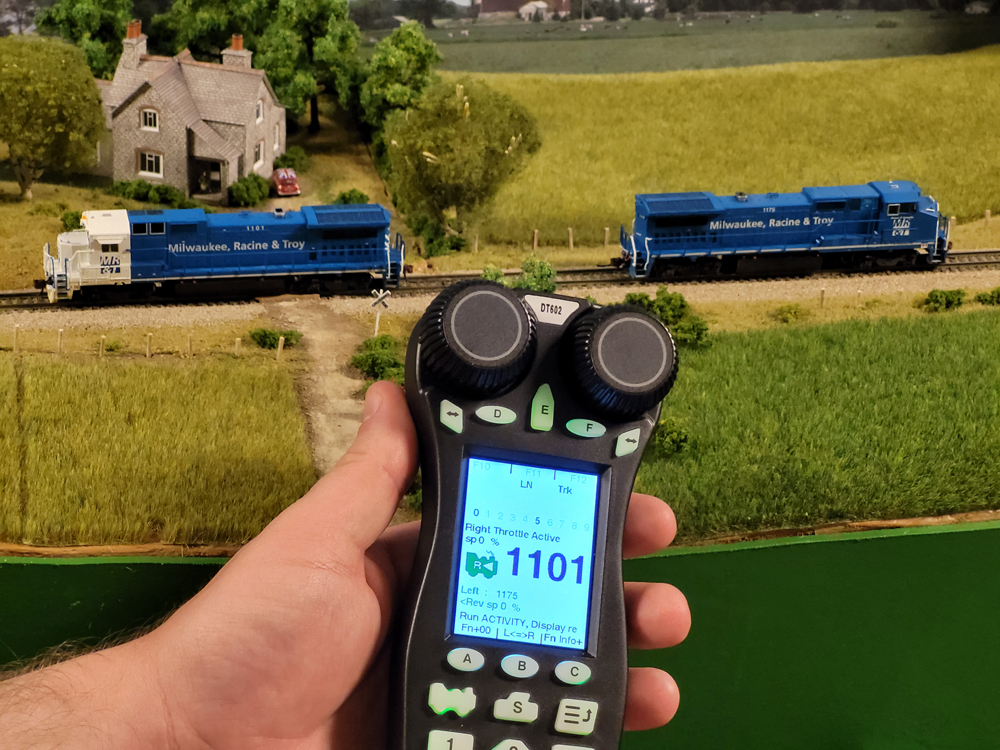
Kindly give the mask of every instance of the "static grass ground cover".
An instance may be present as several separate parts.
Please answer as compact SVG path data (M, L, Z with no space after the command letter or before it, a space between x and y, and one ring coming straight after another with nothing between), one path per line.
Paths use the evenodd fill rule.
M529 241L532 228L539 228L543 244L566 244L566 227L573 227L578 245L603 244L604 226L631 225L635 192L707 190L722 194L735 192L798 191L804 186L860 183L875 179L911 179L940 201L945 211L963 220L982 217L984 209L1000 212L1000 190L993 156L1000 148L1000 131L989 125L1000 104L1000 87L988 84L1000 76L999 46L960 54L865 61L790 64L721 70L605 76L486 75L486 81L523 103L537 118L544 143L525 170L502 188L490 210L472 228L484 243Z
M728 20L724 15L708 18L657 21L649 17L641 21L587 22L590 27L582 31L580 21L449 26L429 33L443 56L442 70L478 72L598 74L720 68L792 62L865 59L958 52L1000 41L1000 21L956 16L933 18L930 12L877 13L869 10L812 14L774 13L763 15L735 14ZM898 24L891 28L879 28L877 24L888 20Z
M678 513L681 537L688 540L728 533L814 524L845 519L913 517L1000 507L1000 476L995 456L1000 455L1000 314L982 310L964 314L843 322L819 326L718 335L710 350L684 352L678 381L665 404L664 416L688 435L688 447L674 455L650 454L641 469L636 487L666 499Z
M288 366L268 361L215 357L198 360L165 359L151 363L129 358L79 362L44 355L0 356L3 413L0 417L0 476L4 481L0 502L0 540L48 545L160 542L172 543L243 542L259 532L270 519L307 490L316 479ZM10 454L21 457L16 465L6 457Z

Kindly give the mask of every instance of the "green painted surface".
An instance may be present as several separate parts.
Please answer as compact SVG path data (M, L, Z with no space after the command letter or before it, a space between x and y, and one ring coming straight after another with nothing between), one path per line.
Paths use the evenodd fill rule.
M675 675L683 696L676 720L662 730L626 735L625 750L803 750L937 750L995 748L1000 742L1000 688L1000 523L935 529L920 529L673 550L667 555L627 563L629 579L669 581L682 589L692 605L693 627L687 642L671 650L632 653L632 664L661 666ZM65 640L102 638L153 622L202 587L223 561L182 559L0 560L0 662L29 657Z

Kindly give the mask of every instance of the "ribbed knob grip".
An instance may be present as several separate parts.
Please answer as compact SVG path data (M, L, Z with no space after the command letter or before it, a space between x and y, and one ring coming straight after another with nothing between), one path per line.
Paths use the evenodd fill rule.
M638 307L615 305L594 309L584 314L576 321L567 339L569 350L564 357L569 381L575 384L579 396L605 415L622 420L634 419L661 401L670 390L677 373L677 357L675 344L669 332L661 322Z
M425 373L437 383L471 397L501 394L515 385L531 365L537 345L534 315L518 296L498 283L482 280L457 283L444 291L430 305L418 325L420 357Z

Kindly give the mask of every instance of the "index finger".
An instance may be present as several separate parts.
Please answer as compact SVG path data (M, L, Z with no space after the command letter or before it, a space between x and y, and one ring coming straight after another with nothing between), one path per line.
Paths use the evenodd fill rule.
M676 534L677 527L675 515L669 505L654 496L633 492L626 519L623 538L623 558L632 558L654 553L668 546L673 540Z

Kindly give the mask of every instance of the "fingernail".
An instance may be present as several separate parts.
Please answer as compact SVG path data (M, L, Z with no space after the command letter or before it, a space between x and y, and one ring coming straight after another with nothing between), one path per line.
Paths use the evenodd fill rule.
M363 416L363 422L374 416L380 407L383 399L376 393L375 394L370 388L366 395Z

